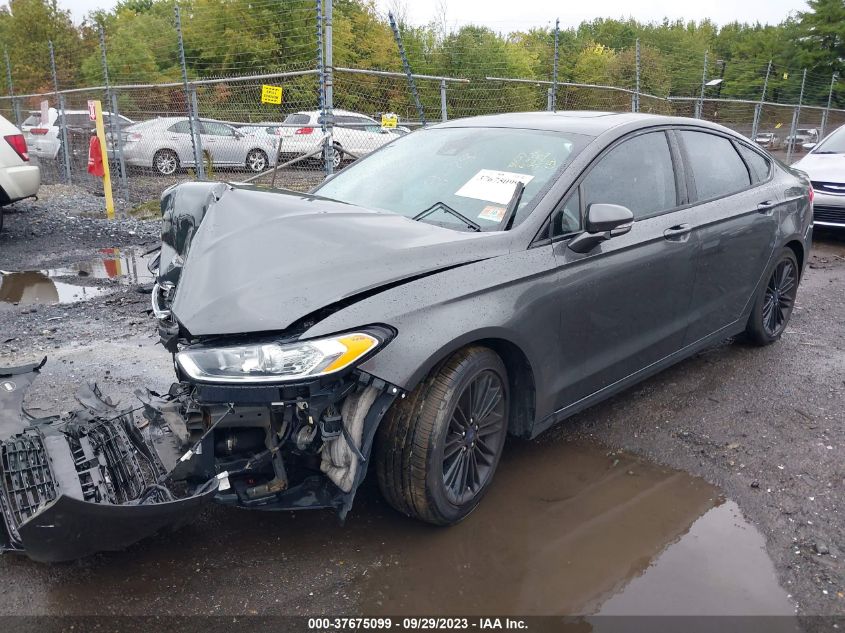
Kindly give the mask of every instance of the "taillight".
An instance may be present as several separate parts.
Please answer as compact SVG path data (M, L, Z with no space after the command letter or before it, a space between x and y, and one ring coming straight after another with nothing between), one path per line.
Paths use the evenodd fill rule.
M126 140L130 142L136 142L141 140L142 136L140 133L130 133L126 136Z
M809 189L808 196L809 194L809 202L812 204L814 200L814 190L812 186Z
M49 132L47 128L31 128L30 130L30 134L37 135L45 135Z
M311 134L314 130L314 128L310 127L304 127L296 130L295 134L300 135L307 135Z
M26 142L24 136L21 134L16 134L12 135L7 135L4 137L7 142L23 161L29 161L29 159Z

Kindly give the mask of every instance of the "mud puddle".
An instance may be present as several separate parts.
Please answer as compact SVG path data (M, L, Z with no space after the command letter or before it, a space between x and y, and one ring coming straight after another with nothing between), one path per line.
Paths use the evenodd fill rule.
M700 479L623 454L614 454L594 445L553 440L540 443L509 442L492 489L477 510L461 524L448 528L432 527L399 515L382 501L373 477L367 480L344 527L328 512L270 513L214 507L185 529L140 543L122 553L103 555L88 562L83 570L70 570L31 608L54 613L99 613L103 604L126 614L212 612L218 614L259 613L357 613L373 615L537 615L672 614L793 615L794 605L776 580L775 569L765 553L763 537L719 491Z
M147 257L141 251L109 248L99 250L94 258L65 267L44 270L16 272L0 271L0 309L14 305L49 305L74 303L92 299L108 292L108 288L94 285L79 285L71 280L78 279L82 284L84 279L107 280L125 284L145 284L154 282L153 276L147 269Z
M722 499L719 490L699 479L622 454L610 454L594 446L566 444L511 444L507 449L494 485L479 508L464 522L449 529L431 529L408 522L389 532L388 548L400 552L368 580L360 599L362 612L391 613L566 615L577 614L622 615L793 615L795 609L776 579L775 567L766 555L764 536L745 520L734 502Z

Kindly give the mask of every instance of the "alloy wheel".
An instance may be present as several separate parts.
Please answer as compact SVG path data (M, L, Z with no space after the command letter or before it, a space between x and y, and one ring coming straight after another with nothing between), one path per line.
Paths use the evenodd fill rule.
M484 370L474 377L464 389L458 399L448 426L443 453L442 472L447 497L452 504L461 505L474 497L486 484L492 475L505 433L505 392L501 377L491 370Z
M791 260L785 258L775 268L767 284L762 311L762 325L768 335L772 337L778 336L785 327L793 307L797 290L797 269Z
M169 152L161 152L156 156L155 165L158 172L164 175L171 175L176 171L177 165L177 159L175 155Z
M264 153L259 150L253 150L247 157L247 166L250 171L258 173L265 170L267 166L267 159Z

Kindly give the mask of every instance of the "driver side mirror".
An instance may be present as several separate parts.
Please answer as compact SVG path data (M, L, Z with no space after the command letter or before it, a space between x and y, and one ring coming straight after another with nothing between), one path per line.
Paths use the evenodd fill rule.
M614 204L594 203L588 206L585 224L585 231L571 240L568 247L575 252L582 253L587 253L601 242L627 233L632 229L634 218L633 213L626 207Z

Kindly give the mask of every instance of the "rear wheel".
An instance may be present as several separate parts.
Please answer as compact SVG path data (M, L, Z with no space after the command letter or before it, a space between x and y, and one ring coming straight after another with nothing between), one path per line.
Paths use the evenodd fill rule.
M331 149L329 150L332 164L334 169L336 170L340 168L342 164L343 160L343 156L342 147L339 143L335 142ZM323 159L324 164L326 159Z
M446 525L460 521L477 506L492 481L506 437L508 421L507 372L499 356L486 347L470 347L456 353L436 369L406 398L393 406L380 426L376 458L379 485L388 503L404 514L433 524Z
M796 256L791 249L785 248L775 260L769 271L768 279L765 286L760 290L746 328L746 333L751 342L760 345L767 345L779 339L787 326L793 309L799 282L799 270Z
M257 149L253 149L248 154L246 158L246 167L248 171L255 173L260 173L266 170L269 163L267 155L263 150Z
M153 160L153 168L161 175L171 175L175 173L179 166L179 162L177 154L173 151L168 149L162 149L155 153Z

